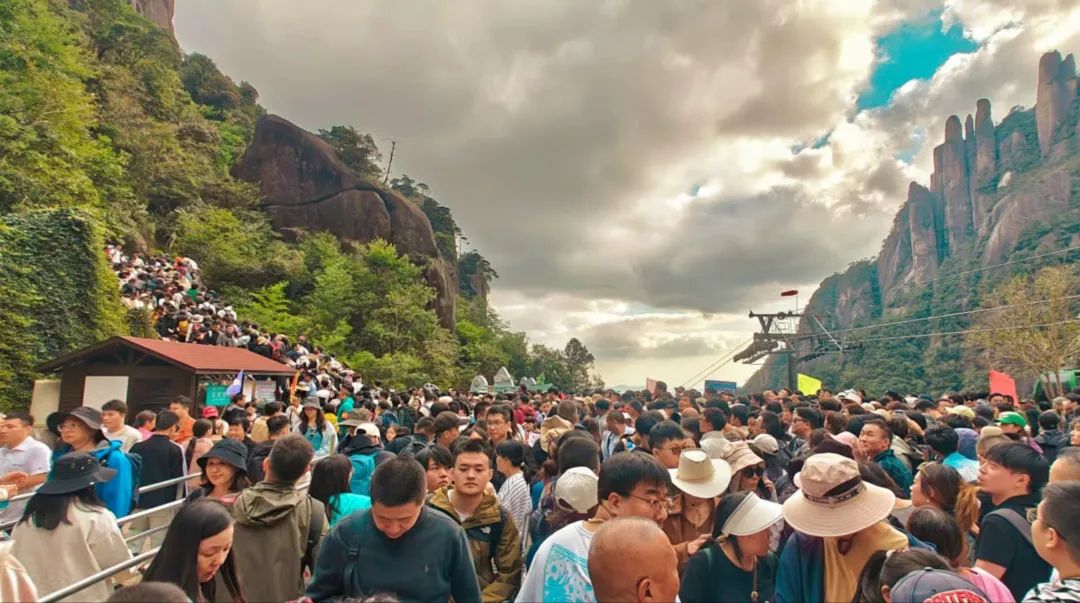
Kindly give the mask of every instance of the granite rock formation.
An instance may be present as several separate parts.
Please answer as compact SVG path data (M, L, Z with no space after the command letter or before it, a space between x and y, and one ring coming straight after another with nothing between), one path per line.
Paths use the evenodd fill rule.
M366 180L346 166L333 148L317 136L276 115L266 115L257 122L253 140L233 170L234 177L259 184L263 209L268 213L275 228L287 239L294 240L305 231L327 231L346 244L361 244L380 238L394 244L398 250L424 268L426 281L437 291L436 310L442 324L448 328L454 328L457 287L456 267L440 256L430 221L421 209L413 203Z
M950 267L984 267L1006 263L1021 246L1027 254L1060 248L1063 241L1071 245L1080 244L1076 223L1062 223L1062 216L1080 207L1080 103L1075 58L1053 51L1041 56L1038 69L1036 106L1030 109L1015 108L995 126L990 100L978 99L974 116L949 116L945 123L943 143L934 148L929 188L913 182L875 261L854 263L848 270L825 279L806 307L808 312L829 316L835 328L842 329L892 316L905 316L925 283L936 278L943 263L950 262ZM748 386L782 383L782 368L759 370ZM979 301L971 295L962 294L950 303L966 307ZM830 362L820 358L803 367L813 374L814 362ZM805 323L799 327L805 332L817 331Z
M128 0L135 12L174 34L173 23L173 19L175 12L175 0Z

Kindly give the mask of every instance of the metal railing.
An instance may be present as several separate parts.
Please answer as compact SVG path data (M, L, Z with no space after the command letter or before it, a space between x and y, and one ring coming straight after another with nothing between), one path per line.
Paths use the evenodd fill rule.
M38 603L53 603L83 590L99 582L107 579L123 571L137 566L152 559L161 548L158 547L135 556L128 560L102 570L61 589L38 598Z
M105 568L98 572L61 589L39 598L39 603L53 603L83 590L99 582L152 559L161 548L157 547L133 557L116 565ZM136 511L117 520L118 526L140 518L152 515L158 512L183 506L187 501L183 498L148 509ZM197 477L201 477L201 472L167 480L138 488L137 493L153 491L184 482ZM167 530L172 520L169 524L155 527L124 538L125 543L131 543L151 534ZM17 520L0 524L0 529L6 530L19 522ZM309 486L311 479L304 479L303 483L298 483L297 490L303 490ZM312 464L330 456L328 455L313 457ZM28 499L33 493L19 496ZM14 497L10 500L15 500L20 497Z
M186 482L194 478L198 478L202 476L201 472L196 473L151 484L138 488L136 493L141 494L165 488L169 486ZM0 531L7 531L14 527L22 518L6 521L0 524ZM36 492L29 492L27 493L18 495L9 499L9 503L27 500L33 496ZM140 517L150 514L142 511L118 519L118 524L122 525L133 518L136 514ZM160 509L160 508L149 509L149 511Z

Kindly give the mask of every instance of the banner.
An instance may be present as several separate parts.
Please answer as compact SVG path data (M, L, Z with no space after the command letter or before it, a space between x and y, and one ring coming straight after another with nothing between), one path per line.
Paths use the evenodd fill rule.
M704 380L704 387L706 390L711 389L719 393L722 392L727 392L733 395L737 394L737 383L729 381L709 380Z
M799 373L797 376L797 388L804 396L814 396L822 387L822 381L811 376Z
M658 380L650 378L646 378L646 388L650 393L655 394L655 392Z
M989 387L990 393L998 393L1006 395L1010 395L1015 402L1019 402L1015 380L1008 374L990 369L989 374Z

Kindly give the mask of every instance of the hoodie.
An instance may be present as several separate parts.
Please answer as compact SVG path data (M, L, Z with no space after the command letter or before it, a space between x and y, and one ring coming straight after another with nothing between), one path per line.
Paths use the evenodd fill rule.
M105 505L118 519L128 515L132 512L132 504L134 496L134 491L137 486L132 465L127 453L123 452L121 448L122 444L120 440L109 440L105 439L98 443L95 449L89 452L104 466L116 470L117 474L107 482L99 483L94 486L95 492ZM52 459L54 463L58 458L72 451L72 447L66 444L54 452Z
M238 573L242 576L258 576L259 580L245 580L245 597L250 601L281 601L298 599L304 591L304 566L313 567L320 541L327 531L327 520L323 504L309 496L306 491L297 490L294 484L264 481L246 489L238 495L232 509L235 525L234 551Z
M1048 463L1052 464L1056 459L1060 450L1070 445L1070 434L1059 429L1042 431L1034 440L1042 449L1044 456Z
M510 514L500 510L500 504L495 494L485 493L480 504L472 515L462 520L451 502L449 487L443 487L431 494L428 505L444 513L460 525L468 538L469 546L484 603L496 603L512 600L521 586L522 572L522 561L520 537ZM495 553L491 552L493 527L502 523Z
M369 437L363 434L357 434L343 442L339 450L339 454L344 454L349 458L353 468L353 473L350 479L350 489L352 493L366 496L370 496L370 484L372 475L377 465L395 455L373 444Z

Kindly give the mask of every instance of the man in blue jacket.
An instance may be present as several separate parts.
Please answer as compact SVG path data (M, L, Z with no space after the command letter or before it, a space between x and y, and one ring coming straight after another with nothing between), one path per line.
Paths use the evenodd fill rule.
M466 535L455 522L441 513L425 506L427 492L425 471L413 458L397 457L380 464L371 479L372 508L351 514L337 525L322 542L313 577L304 593L317 603L378 593L392 593L401 601L444 603L451 598L459 602L481 602L481 594Z
M851 601L858 589L858 577L870 556L877 551L925 546L892 527L886 521L893 509L896 497L891 491L862 481L857 463L853 459L832 453L820 453L808 457L799 475L801 488L783 504L784 520L797 531L786 542L781 554L775 596L777 603L819 603L825 601Z

